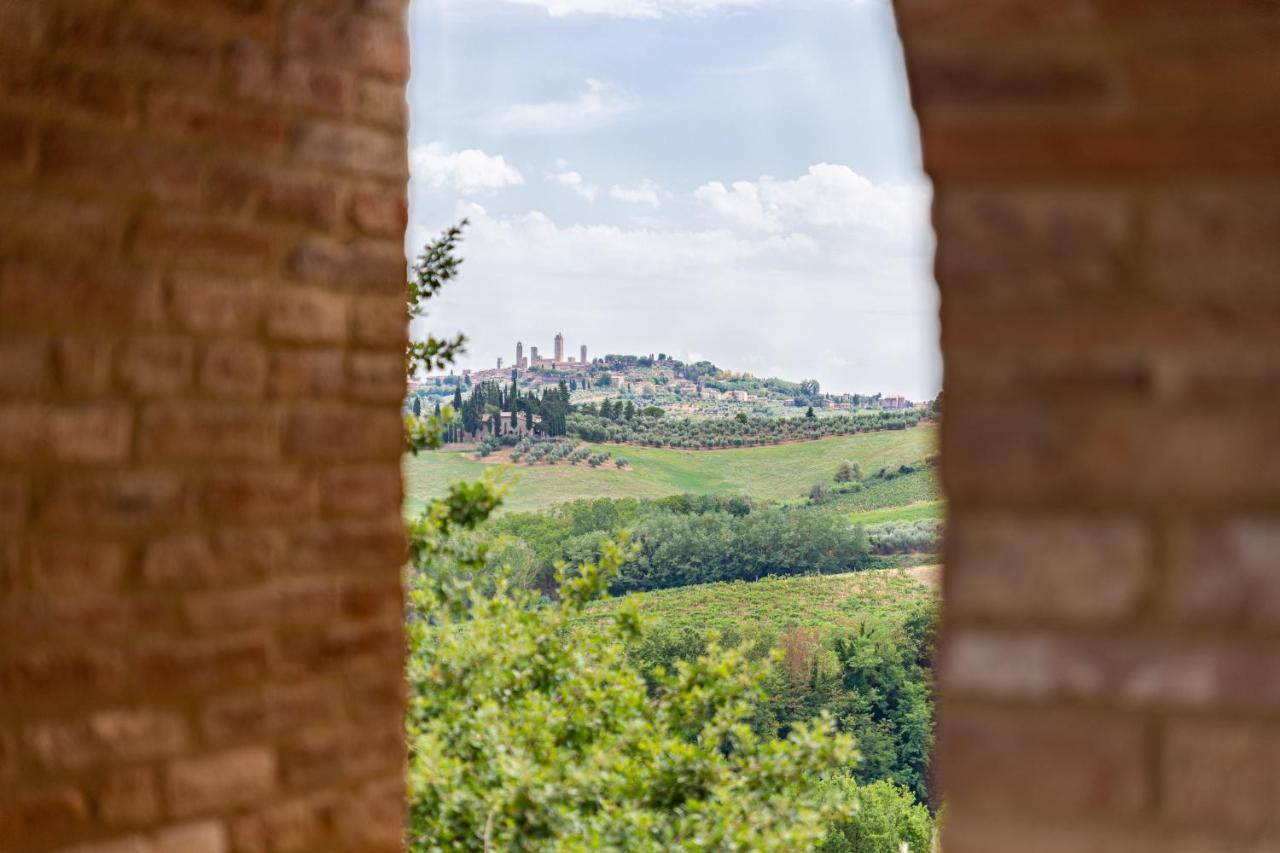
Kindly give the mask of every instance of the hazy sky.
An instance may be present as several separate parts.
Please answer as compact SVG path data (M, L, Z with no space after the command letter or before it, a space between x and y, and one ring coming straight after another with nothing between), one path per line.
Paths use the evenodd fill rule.
M499 354L510 364L517 339L550 354L555 333L562 330L571 354L584 342L594 354L661 352L785 379L817 378L826 390L899 393L921 400L936 393L940 379L927 183L921 171L916 127L908 102L900 49L887 0L414 0L411 10L411 213L407 247L412 255L444 226L468 216L463 274L436 304L427 324L437 333L464 331L472 340L463 365L488 367Z

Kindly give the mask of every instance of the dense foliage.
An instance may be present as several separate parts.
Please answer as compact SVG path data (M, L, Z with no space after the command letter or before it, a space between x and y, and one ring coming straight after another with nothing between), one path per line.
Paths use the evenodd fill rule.
M853 790L820 782L839 777L856 760L849 736L836 733L828 717L793 725L784 739L761 734L749 724L754 709L764 702L768 667L736 650L709 643L698 656L648 671L647 681L628 659L627 646L644 636L635 604L619 608L607 621L570 635L570 626L600 594L624 560L624 550L611 542L600 546L601 559L558 575L559 601L548 603L499 579L491 589L478 583L486 552L453 533L473 530L496 507L495 495L482 484L458 487L411 527L412 573L409 673L409 842L412 850L487 849L797 850L812 846L852 812Z
M610 584L613 592L655 589L726 580L755 580L766 576L846 572L867 566L869 549L864 532L837 514L814 508L760 505L745 498L683 495L659 500L611 499L582 500L563 504L545 513L511 514L490 524L487 534L499 543L496 558L513 564L524 581L549 590L556 563L588 561L598 558L600 542L625 528L631 531L637 551Z
M647 417L641 412L635 416L604 417L581 406L568 417L567 432L586 441L640 444L655 447L706 449L758 446L885 430L907 429L919 423L924 413L914 410L858 415L780 418L749 416L738 418L708 419Z

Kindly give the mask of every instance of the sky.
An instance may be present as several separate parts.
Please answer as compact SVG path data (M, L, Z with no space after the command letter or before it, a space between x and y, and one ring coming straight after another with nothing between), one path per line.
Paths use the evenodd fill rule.
M819 380L824 390L931 398L940 386L936 289L931 274L933 239L928 214L930 187L921 170L918 132L908 99L902 56L888 0L414 0L409 11L413 68L410 86L410 223L405 246L411 257L445 227L467 217L462 269L414 332L465 333L471 342L460 364L477 368L512 362L516 340L550 354L555 333L564 332L568 354L663 353L762 376Z

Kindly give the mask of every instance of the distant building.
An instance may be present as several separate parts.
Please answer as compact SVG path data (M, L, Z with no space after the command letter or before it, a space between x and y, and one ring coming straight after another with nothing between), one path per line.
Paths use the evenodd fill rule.
M523 350L523 346L522 342L517 342L516 347L516 357L515 364L518 368L522 367L524 361Z
M497 370L501 371L503 368L503 358L498 356L497 361Z
M904 397L898 396L889 396L881 398L881 409L894 410L904 409L909 407L909 403Z
M536 366L539 360L539 354L538 347L532 346L530 350L530 363L532 366Z
M580 361L583 365L588 363L587 346L585 345L581 345L580 350Z
M557 363L561 363L565 361L564 346L564 337L562 333L557 333L554 340L554 361Z

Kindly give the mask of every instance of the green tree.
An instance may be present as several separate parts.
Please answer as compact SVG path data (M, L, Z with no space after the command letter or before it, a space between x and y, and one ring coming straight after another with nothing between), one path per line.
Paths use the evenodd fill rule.
M810 405L805 413L805 417L809 419L813 419L817 417L816 416L814 409L812 405Z
M859 786L847 779L839 779L825 784L841 788L847 796L857 797L858 811L850 818L832 824L823 843L816 849L822 853L930 853L934 832L934 823L926 807L918 803L910 791L887 780L881 780Z
M415 396L413 400L412 411L415 417L421 417L422 413L422 402L421 397Z
M628 400L625 407L624 416L627 421L632 421L636 414L636 409L632 401Z

